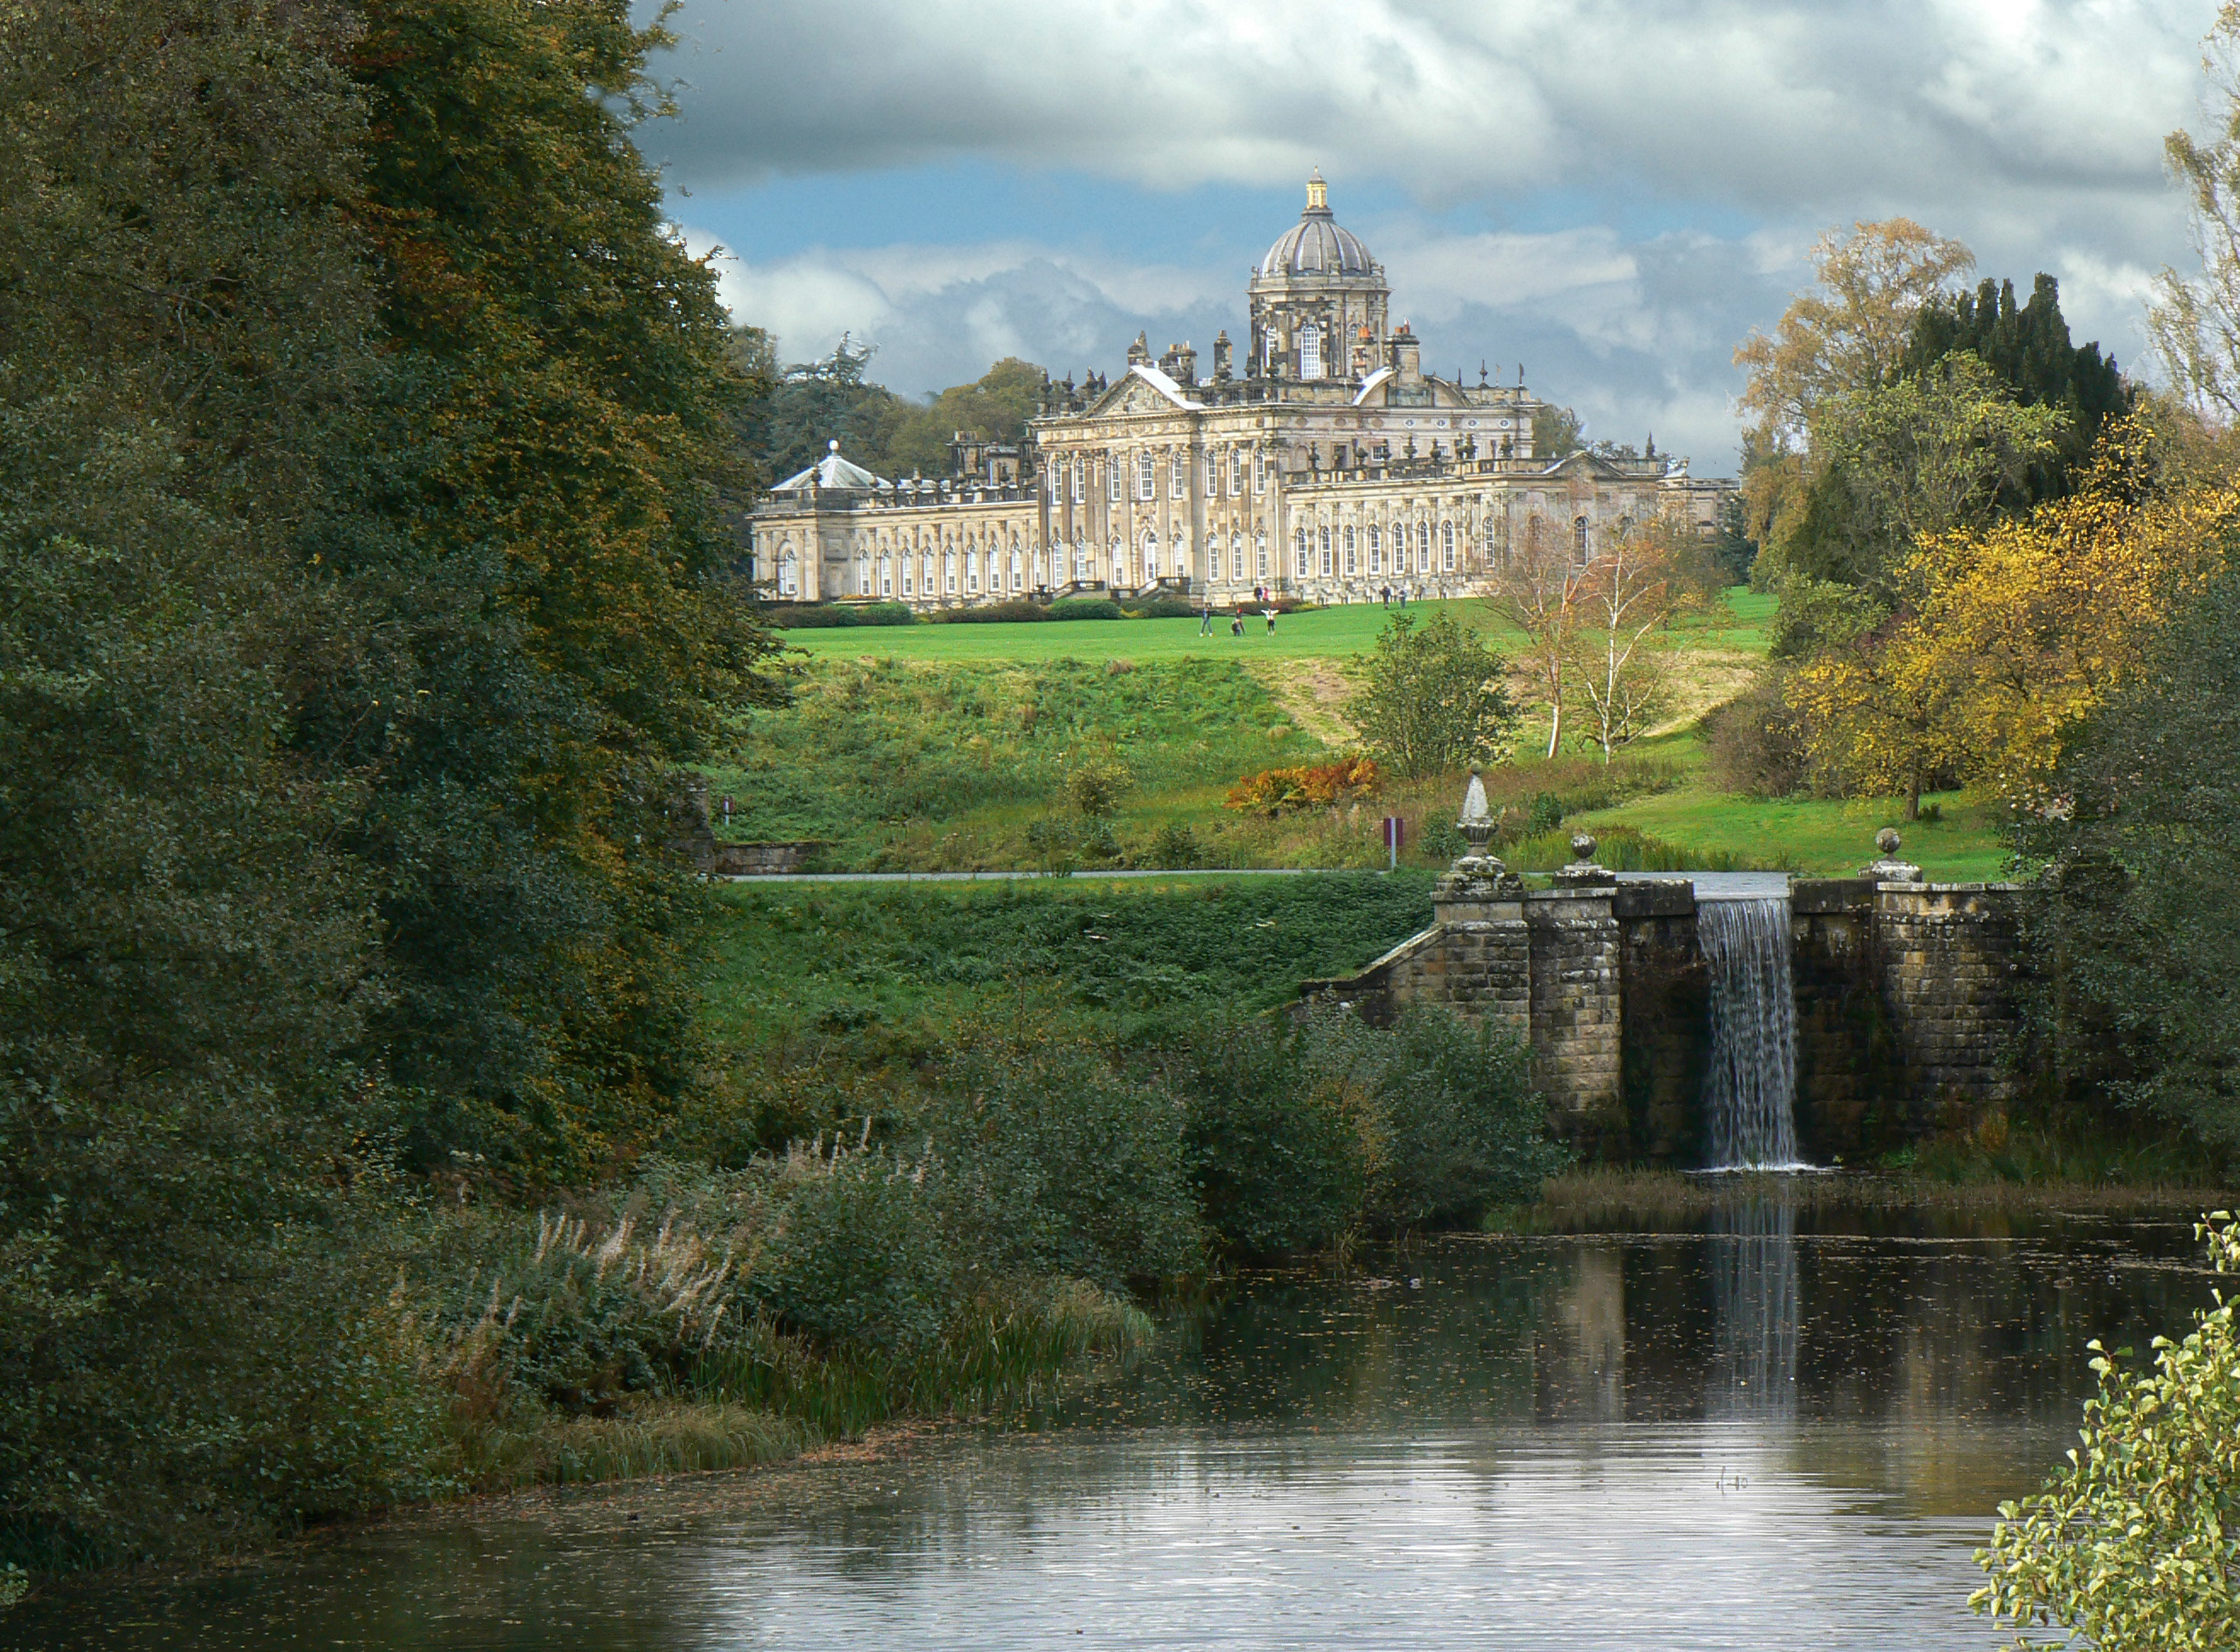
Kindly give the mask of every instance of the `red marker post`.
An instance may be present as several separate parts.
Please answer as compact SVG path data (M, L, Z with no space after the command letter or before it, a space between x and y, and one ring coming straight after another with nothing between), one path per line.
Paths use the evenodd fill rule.
M1405 824L1403 817L1388 816L1383 819L1383 833L1389 853L1390 869L1397 870L1397 854L1404 841Z

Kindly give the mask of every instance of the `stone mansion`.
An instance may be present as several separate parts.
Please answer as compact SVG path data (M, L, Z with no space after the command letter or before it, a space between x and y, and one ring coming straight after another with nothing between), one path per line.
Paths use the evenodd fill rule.
M837 451L776 486L750 520L754 571L782 601L899 601L921 609L1083 591L1140 593L1161 587L1229 604L1263 588L1323 603L1372 600L1386 587L1420 596L1468 594L1521 545L1563 546L1583 563L1630 524L1667 513L1710 533L1732 483L1690 476L1685 461L1573 454L1550 463L1535 456L1531 417L1539 403L1523 386L1448 382L1423 370L1420 343L1405 320L1391 326L1383 271L1358 239L1335 222L1318 173L1300 220L1272 244L1248 282L1250 332L1241 363L1225 330L1214 340L1207 373L1187 344L1153 359L1140 335L1121 378L1050 383L1021 448L958 438L951 477L881 479Z

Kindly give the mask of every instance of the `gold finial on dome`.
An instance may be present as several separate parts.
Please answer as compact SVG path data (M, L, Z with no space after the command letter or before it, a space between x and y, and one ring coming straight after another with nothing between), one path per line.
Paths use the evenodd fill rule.
M1307 183L1307 206L1310 210L1328 210L1327 186L1317 167L1312 173Z

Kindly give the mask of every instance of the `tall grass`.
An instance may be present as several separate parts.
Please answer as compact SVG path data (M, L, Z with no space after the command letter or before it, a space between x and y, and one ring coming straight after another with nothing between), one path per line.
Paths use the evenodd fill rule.
M493 1420L461 1431L460 1445L469 1480L478 1491L503 1491L537 1484L597 1482L756 1466L786 1460L823 1442L828 1432L800 1418L738 1402L646 1396L619 1416L570 1417L549 1412L527 1426Z
M830 1438L847 1438L897 1416L997 1412L1045 1400L1091 1356L1129 1363L1150 1344L1151 1321L1133 1305L1076 1281L1060 1281L1008 1300L990 1296L977 1299L930 1346L910 1350L856 1346L821 1349L763 1321L746 1342L700 1358L689 1378L692 1393L783 1416Z

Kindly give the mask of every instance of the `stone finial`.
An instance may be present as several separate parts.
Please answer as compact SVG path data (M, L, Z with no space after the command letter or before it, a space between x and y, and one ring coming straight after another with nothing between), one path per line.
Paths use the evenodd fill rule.
M1460 818L1457 823L1458 829L1470 846L1469 854L1481 856L1496 829L1482 778L1480 767L1473 764L1470 771L1470 778Z
M1522 891L1521 882L1511 874L1502 861L1486 852L1497 827L1489 804L1479 766L1473 764L1457 827L1467 847L1436 883L1433 893L1434 904L1517 898Z
M1920 883L1925 880L1920 866L1897 859L1902 843L1901 835L1893 828L1885 827L1877 833L1875 843L1881 857L1862 869L1860 876L1877 883Z
M1583 831L1574 835L1570 843L1575 859L1553 876L1558 886L1603 886L1615 884L1615 875L1594 861L1598 842L1591 834Z

